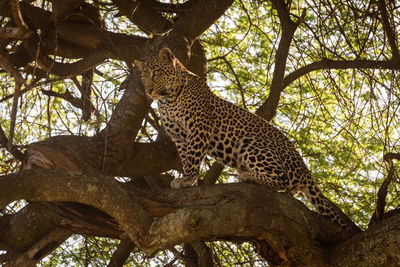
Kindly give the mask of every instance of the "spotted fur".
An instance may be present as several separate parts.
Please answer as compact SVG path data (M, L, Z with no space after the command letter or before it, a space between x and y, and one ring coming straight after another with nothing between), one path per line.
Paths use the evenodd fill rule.
M206 80L188 71L174 56L168 48L162 48L157 56L145 61L134 61L141 71L147 95L152 99L157 100L162 123L167 132L175 143L183 165L183 177L173 180L171 184L173 188L192 186L196 185L199 178L200 165L203 157L207 154L220 162L237 170L239 180L253 182L267 185L277 191L284 191L294 194L301 192L305 195L321 214L348 230L347 224L342 220L338 210L328 199L324 197L313 181L311 174L300 155L291 142L276 128L260 117L213 94L207 85Z

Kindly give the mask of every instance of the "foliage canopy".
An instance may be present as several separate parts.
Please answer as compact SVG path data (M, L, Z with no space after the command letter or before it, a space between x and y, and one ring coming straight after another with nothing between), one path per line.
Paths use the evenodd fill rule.
M398 167L400 141L400 55L398 41L400 22L399 8L393 1L335 0L310 1L212 0L165 1L147 0L132 1L120 0L37 0L2 0L0 4L0 230L0 262L12 266L82 266L179 266L228 266L238 264L247 266L332 264L336 266L357 263L367 266L389 262L399 248L399 182ZM176 176L181 167L174 145L165 135L159 121L157 109L146 97L133 60L145 57L165 46L170 47L190 70L206 78L215 93L256 113L278 127L295 143L324 194L365 231L356 236L348 236L289 197L250 185L212 185L235 182L235 171L221 166L210 158L205 159L202 169L205 185L179 192L166 188L172 176ZM376 236L375 250L366 249L366 240L371 234ZM389 244L384 254L379 246L379 237ZM256 207L263 211L250 216L245 211ZM358 253L344 253L352 244ZM192 219L203 223L193 228ZM286 208L276 207L277 202L287 204ZM187 216L188 221L179 220L179 216ZM266 219L265 214L271 215L272 223ZM301 212L307 219L298 219Z

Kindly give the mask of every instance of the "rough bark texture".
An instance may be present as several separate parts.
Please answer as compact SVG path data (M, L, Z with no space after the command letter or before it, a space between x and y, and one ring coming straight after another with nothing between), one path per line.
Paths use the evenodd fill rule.
M124 87L125 92L104 129L94 136L56 136L29 145L25 155L12 144L13 131L7 136L0 127L0 143L16 158L24 162L24 170L0 177L0 211L12 201L25 200L29 203L16 213L0 216L0 249L8 252L0 255L0 262L12 266L33 266L72 234L79 234L117 238L122 241L108 266L121 266L133 248L137 247L149 255L172 246L185 243L187 266L212 266L212 257L204 241L222 240L237 241L251 241L258 249L258 253L274 266L400 266L400 213L384 216L364 232L352 236L309 209L299 201L284 193L273 192L267 188L251 184L213 185L224 167L215 165L206 176L204 185L178 190L169 189L170 176L160 174L169 170L180 170L181 166L174 144L160 132L160 138L151 143L134 142L150 109L150 101L146 98L137 69L132 68ZM54 75L58 77L74 77L78 74L86 74L87 79L81 98L72 99L83 111L85 120L90 118L90 105L84 102L90 97L90 84L94 66L107 59L116 59L128 62L158 52L159 48L167 46L176 52L178 58L191 70L201 76L206 76L206 59L204 49L197 38L215 22L232 4L233 0L190 0L181 5L166 5L152 0L132 1L112 1L112 5L146 33L157 36L153 38L110 32L104 28L95 6L79 0L53 1L53 12L29 5L29 1L0 1L0 15L12 19L14 24L0 29L1 40L18 39L22 42L13 53L0 54L0 67L11 75L23 90L16 86L14 98L18 105L19 94L31 89L18 73L17 68L35 75L37 79ZM284 0L272 0L280 20L282 34L276 54L274 75L268 97L257 113L270 121L277 111L281 93L287 85L303 75L320 69L375 68L399 69L399 53L396 46L395 33L389 23L384 0L378 2L394 58L387 61L362 60L344 61L325 59L307 65L285 76L285 67L293 35L304 18L293 21ZM62 63L52 60L53 55L78 60L74 63ZM170 21L160 11L176 13L176 21ZM122 183L115 180L115 176L131 177L131 182ZM37 66L33 71L30 62L36 62ZM70 98L48 92L52 96Z

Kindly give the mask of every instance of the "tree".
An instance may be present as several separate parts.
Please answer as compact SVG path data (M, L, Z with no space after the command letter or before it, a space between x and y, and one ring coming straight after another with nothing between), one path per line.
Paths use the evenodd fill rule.
M251 265L352 266L399 266L399 178L395 168L399 158L400 118L397 114L400 106L399 76L400 60L398 41L399 7L389 1L354 1L346 0L292 1L197 0L160 2L153 0L128 1L120 0L109 1L57 0L47 1L0 1L1 128L0 227L0 262L6 266L63 265L110 266L159 264L201 266L244 264ZM231 183L234 172L206 157L203 168L203 182L199 187L171 190L168 184L181 168L175 147L160 125L156 108L145 95L138 71L131 62L157 52L167 45L192 72L207 78L215 93L256 113L277 126L296 143L324 193L364 230L359 234L348 233L311 210L308 203L255 184Z

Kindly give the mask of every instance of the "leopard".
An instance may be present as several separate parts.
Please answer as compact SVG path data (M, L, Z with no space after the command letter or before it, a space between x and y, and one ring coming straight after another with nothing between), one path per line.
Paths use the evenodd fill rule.
M143 60L134 60L135 66L139 69L146 94L150 99L157 101L160 120L165 130L175 144L182 163L183 172L182 177L173 179L170 186L175 189L194 186L198 184L200 169L203 158L207 155L224 165L229 166L237 170L237 177L240 181L265 185L278 192L286 192L292 195L302 193L311 203L319 213L349 232L357 229L350 219L342 219L345 215L336 205L323 195L321 191L316 185L302 157L292 142L277 128L261 117L238 105L232 103L214 94L208 85L206 77L201 77L191 72L182 64L168 47L163 47L158 53Z

